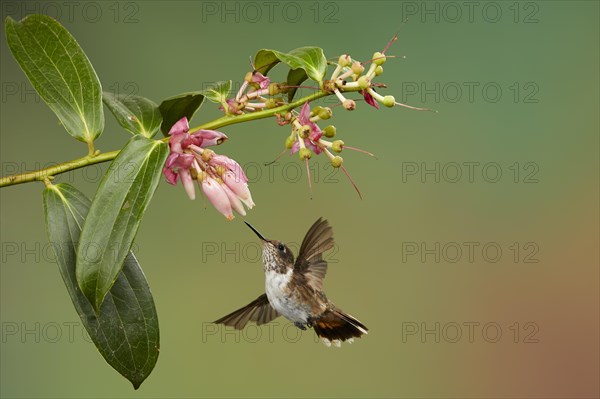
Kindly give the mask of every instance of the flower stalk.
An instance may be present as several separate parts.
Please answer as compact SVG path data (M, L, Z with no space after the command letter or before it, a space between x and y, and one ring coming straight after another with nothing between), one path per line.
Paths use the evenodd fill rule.
M94 152L83 157L71 160L49 167L29 172L8 176L0 177L0 187L6 187L25 183L38 181L43 182L46 178L56 176L70 171L75 170L96 164L112 161L119 154L119 150L107 152L100 152L96 149ZM277 107L239 115L226 115L190 129L190 134L200 130L217 129L227 126L271 117L277 114L285 113L304 104L308 101L313 101L327 96L333 94L325 91L319 90L319 91L298 99L292 102ZM167 142L170 137L165 137L161 140ZM348 91L357 91L353 89Z

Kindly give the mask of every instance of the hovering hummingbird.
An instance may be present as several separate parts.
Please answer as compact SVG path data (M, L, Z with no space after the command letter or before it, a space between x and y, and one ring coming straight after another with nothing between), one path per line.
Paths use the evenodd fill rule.
M281 315L291 321L300 329L313 328L326 345L340 346L342 341L352 342L354 338L368 333L367 327L353 317L345 313L328 300L323 290L323 282L327 269L327 263L322 256L324 252L332 248L334 244L332 227L320 217L309 229L302 243L296 261L291 250L280 241L266 239L250 224L246 223L264 243L262 255L265 275L265 284L266 292L247 305L213 322L227 325L242 330L250 320L260 325L270 322Z

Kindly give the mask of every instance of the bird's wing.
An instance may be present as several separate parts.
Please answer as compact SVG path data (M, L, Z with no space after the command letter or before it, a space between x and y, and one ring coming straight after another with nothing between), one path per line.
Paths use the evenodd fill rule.
M256 299L247 305L215 321L216 324L222 324L233 327L237 329L243 329L249 321L253 321L260 325L267 323L278 317L279 315L275 309L270 304L266 294L262 294Z
M323 253L333 247L334 243L333 234L333 230L326 220L319 218L311 227L308 231L301 245L299 253L294 266L295 270L303 274L306 278L309 285L317 291L323 290L323 280L327 271L327 263L323 258Z

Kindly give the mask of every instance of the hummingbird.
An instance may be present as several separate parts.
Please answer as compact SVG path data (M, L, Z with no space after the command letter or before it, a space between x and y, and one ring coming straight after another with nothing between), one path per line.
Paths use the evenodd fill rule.
M303 240L296 260L289 247L280 241L267 239L249 223L245 222L255 233L263 243L262 257L265 276L265 292L247 305L213 322L226 325L242 330L250 320L259 325L266 324L281 315L303 331L311 327L327 347L332 344L339 347L344 340L350 342L368 332L367 327L354 317L344 312L328 300L323 290L323 281L327 271L327 263L323 258L323 253L334 246L333 231L327 220L320 218L310 227Z

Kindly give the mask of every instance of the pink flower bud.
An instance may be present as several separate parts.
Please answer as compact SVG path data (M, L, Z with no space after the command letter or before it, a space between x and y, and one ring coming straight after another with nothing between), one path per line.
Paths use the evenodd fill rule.
M227 195L228 198L233 209L234 210L239 214L243 216L246 216L246 212L243 205L239 198L226 184L222 185L221 186Z
M229 220L232 220L234 217L232 210L231 204L228 197L226 193L219 183L210 177L203 180L202 185L203 190L209 200L215 208Z
M179 171L179 175L181 178L182 183L187 194L190 199L193 200L195 199L195 191L194 182L191 176L190 170L188 169L183 169Z
M226 156L222 155L216 155L212 157L211 162L213 164L222 166L226 168L227 170L232 171L239 180L245 183L247 183L248 180L241 166L234 160Z
M190 135L192 143L200 147L206 147L218 145L229 138L226 135L220 132L211 130L200 130Z
M233 172L229 171L224 173L222 177L225 184L230 188L233 193L239 197L242 202L250 209L254 206L249 188L248 187L247 183L241 180L233 173Z

